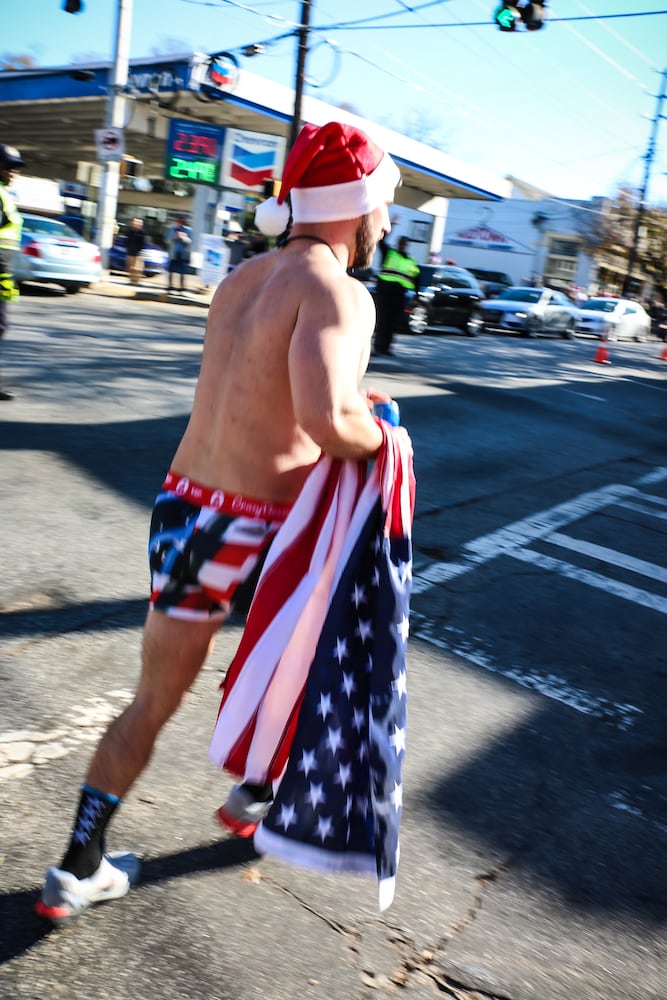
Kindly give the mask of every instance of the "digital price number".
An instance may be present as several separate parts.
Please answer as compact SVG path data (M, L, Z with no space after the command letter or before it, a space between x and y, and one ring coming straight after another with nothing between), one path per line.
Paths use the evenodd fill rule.
M165 175L168 180L214 185L218 185L219 179L224 133L225 128L181 120L173 119L170 124L170 131L167 146L165 169Z

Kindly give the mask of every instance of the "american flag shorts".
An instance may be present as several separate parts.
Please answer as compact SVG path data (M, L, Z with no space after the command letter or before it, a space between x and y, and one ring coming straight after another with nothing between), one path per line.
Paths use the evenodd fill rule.
M151 577L150 606L172 617L197 621L226 618L232 610L243 615L247 613L265 559L274 537L290 510L290 505L267 502L208 488L170 471L155 502L151 520L148 552Z

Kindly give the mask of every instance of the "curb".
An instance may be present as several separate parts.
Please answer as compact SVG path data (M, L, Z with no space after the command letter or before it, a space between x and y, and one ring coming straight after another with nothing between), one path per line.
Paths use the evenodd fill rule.
M205 308L209 307L215 289L206 288L185 293L170 293L163 289L143 288L136 288L127 284L118 283L107 281L101 281L97 285L91 286L86 291L91 294L115 298L133 299L141 301L148 301L161 302Z

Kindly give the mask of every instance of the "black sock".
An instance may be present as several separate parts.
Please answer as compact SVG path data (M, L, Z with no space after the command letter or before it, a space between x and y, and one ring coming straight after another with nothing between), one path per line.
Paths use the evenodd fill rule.
M61 864L61 868L72 873L78 878L86 878L95 872L99 866L105 850L104 833L108 823L121 800L117 797L96 790L83 784L70 844Z
M247 782L243 782L242 787L258 802L265 802L273 800L273 789L272 784L256 784Z

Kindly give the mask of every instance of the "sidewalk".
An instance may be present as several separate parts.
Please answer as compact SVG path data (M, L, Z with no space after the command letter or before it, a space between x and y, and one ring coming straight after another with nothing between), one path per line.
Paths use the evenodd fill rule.
M208 308L216 288L202 285L196 275L189 276L187 290L183 293L179 291L166 292L166 275L158 275L153 278L144 278L138 286L131 285L126 276L105 272L99 283L90 286L86 291L90 294L119 298L124 298Z

